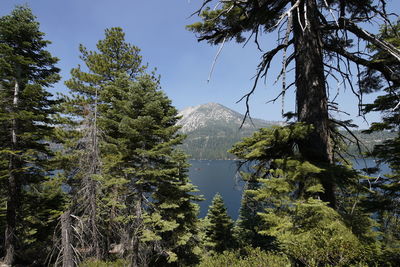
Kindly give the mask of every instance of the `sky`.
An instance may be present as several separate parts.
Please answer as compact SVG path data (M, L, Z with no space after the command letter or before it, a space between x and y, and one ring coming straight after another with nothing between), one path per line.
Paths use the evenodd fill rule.
M219 47L203 42L198 42L194 33L188 31L185 26L199 20L196 16L189 16L200 7L201 0L49 0L0 0L0 16L9 14L16 5L26 4L30 7L40 23L40 30L46 34L45 38L53 43L47 48L52 54L60 59L58 66L61 70L62 80L51 89L52 92L68 92L64 83L70 76L70 70L83 62L79 58L78 44L82 44L90 50L94 50L97 42L104 38L104 29L112 27L122 27L126 35L126 41L139 47L144 61L161 76L161 87L179 110L187 107L213 102L222 104L241 113L245 112L245 102L235 103L250 90L254 82L253 78L262 53L257 50L254 43L250 42L243 48L243 44L227 43L220 53L209 81L209 74ZM251 117L274 121L282 120L282 104L280 98L274 104L266 102L275 98L280 92L280 83L273 85L282 63L279 57L272 65L270 74L265 82L260 83L250 102ZM351 114L350 116L340 115L340 119L352 119L362 128L368 128L368 123L379 120L380 114L367 115L367 121L357 115L357 100L348 89L340 88L340 93L337 99L343 110ZM276 44L276 37L264 35L261 40L262 49L266 51ZM285 112L294 110L294 94L292 89L286 94L284 108ZM389 0L388 12L400 12L400 0ZM377 96L375 94L364 97L364 102L370 102ZM377 33L378 26L368 25L368 30ZM334 83L333 88L337 87Z

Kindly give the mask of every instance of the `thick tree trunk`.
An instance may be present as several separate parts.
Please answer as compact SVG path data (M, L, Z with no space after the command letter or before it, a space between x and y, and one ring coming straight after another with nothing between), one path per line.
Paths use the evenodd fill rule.
M15 259L16 233L16 215L17 211L20 192L20 183L18 180L17 169L19 164L17 162L18 160L15 155L11 155L9 162L9 169L8 192L6 220L5 243L5 253L4 262L9 265L13 264ZM17 137L17 120L14 118L11 123L11 149L14 153L18 148ZM18 109L19 95L19 89L20 91L18 80L16 79L14 88L13 107L12 111L16 113Z
M304 0L304 4L300 4L300 19L296 13L293 20L294 26L294 36L296 59L296 94L298 121L314 125L314 132L302 143L299 146L300 151L305 158L310 161L331 164L333 156L332 147L330 141L329 120L326 89L325 82L321 36L318 27L317 5L315 0ZM331 207L336 207L336 201L334 191L334 182L328 178L321 178L321 182L324 188L325 192L321 194L321 199L329 203Z
M72 248L72 227L71 220L70 211L66 211L61 215L61 219L62 243L62 266L65 267L73 267L75 266L74 262L74 258Z

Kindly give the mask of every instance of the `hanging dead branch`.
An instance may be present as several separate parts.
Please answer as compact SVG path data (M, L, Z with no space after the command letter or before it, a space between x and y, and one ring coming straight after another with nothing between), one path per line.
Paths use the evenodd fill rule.
M261 62L258 67L257 73L255 77L255 82L254 80L253 86L249 93L246 94L237 101L237 103L241 102L244 98L245 99L246 105L246 110L245 115L241 124L241 128L244 124L247 118L251 118L250 113L250 108L249 101L251 96L254 92L258 84L259 79L267 75L273 59L278 52L286 48L293 43L293 40L289 40L286 44L282 44L271 50L265 53L262 58L263 58Z

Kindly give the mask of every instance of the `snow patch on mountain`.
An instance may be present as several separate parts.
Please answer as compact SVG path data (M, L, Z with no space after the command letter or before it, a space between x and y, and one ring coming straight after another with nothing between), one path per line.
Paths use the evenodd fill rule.
M183 133L191 132L203 127L219 124L220 125L234 125L239 129L244 117L243 115L218 103L209 103L201 105L188 107L180 111L178 115L182 117L177 124L182 127L180 131ZM257 119L252 121L259 125L265 125L273 123ZM255 128L255 126L248 120L244 123L243 128ZM280 124L275 122L272 124Z

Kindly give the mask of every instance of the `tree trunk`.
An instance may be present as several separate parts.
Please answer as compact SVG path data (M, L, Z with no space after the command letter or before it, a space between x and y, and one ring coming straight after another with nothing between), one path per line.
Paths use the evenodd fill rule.
M62 267L74 267L73 253L72 248L72 239L71 241L72 235L72 229L70 211L65 211L61 216L61 221L62 241L62 245L63 257L62 255L63 263Z
M97 225L97 204L96 200L97 200L96 194L96 190L97 186L96 181L92 180L91 181L91 185L90 189L91 193L90 204L91 208L90 219L91 229L92 235L92 239L95 256L96 259L99 260L101 259L100 238Z
M6 219L5 243L5 251L6 253L4 259L5 264L9 265L13 265L15 257L15 246L16 240L15 236L16 224L16 214L17 204L16 202L18 198L17 187L17 178L11 169L9 177L7 206ZM10 160L10 170L13 166L12 161L14 160Z
M4 260L5 264L12 265L15 259L16 233L16 213L17 211L20 192L20 182L18 181L18 177L16 169L19 167L17 162L18 160L15 155L11 155L9 162L9 169L8 192L6 220L5 243L5 252L6 252ZM14 153L18 148L17 137L17 122L16 118L13 118L11 124L11 149ZM19 90L20 90L18 81L16 78L14 89L13 105L12 112L16 113L18 109L19 95Z
M97 189L98 185L96 181L91 176L90 187L90 196L91 216L90 220L91 222L91 226L92 236L95 253L95 257L98 261L101 259L100 240L100 236L98 231L97 214L98 207L97 204ZM97 175L100 171L100 163L101 161L99 153L98 126L97 122L98 112L98 89L96 88L95 96L94 111L94 119L92 144L93 162L94 166L93 173Z
M135 205L135 232L132 238L132 256L131 267L138 267L140 263L139 259L140 253L139 235L142 222L142 203L141 190L138 190L138 196L137 201Z
M330 164L333 162L333 154L329 129L329 120L326 89L325 82L321 36L319 29L316 0L305 0L300 5L300 13L295 12L293 21L294 25L294 36L296 59L296 89L297 111L298 121L313 125L315 129L310 136L303 142L299 146L300 152L307 161ZM321 182L324 188L324 193L321 194L321 199L329 203L331 207L335 208L336 202L334 191L334 182L326 178L321 178Z
M85 106L86 112L87 112L84 123L85 134L82 139L85 141L85 152L79 163L80 169L84 171L81 186L80 194L76 196L80 202L78 207L84 207L84 209L76 211L77 213L81 214L83 223L83 240L85 252L82 258L91 257L100 260L102 256L100 244L101 238L99 231L98 210L98 197L99 185L95 177L101 173L101 163L99 148L97 117L97 100L98 96L96 91L93 107L93 113L90 105Z

